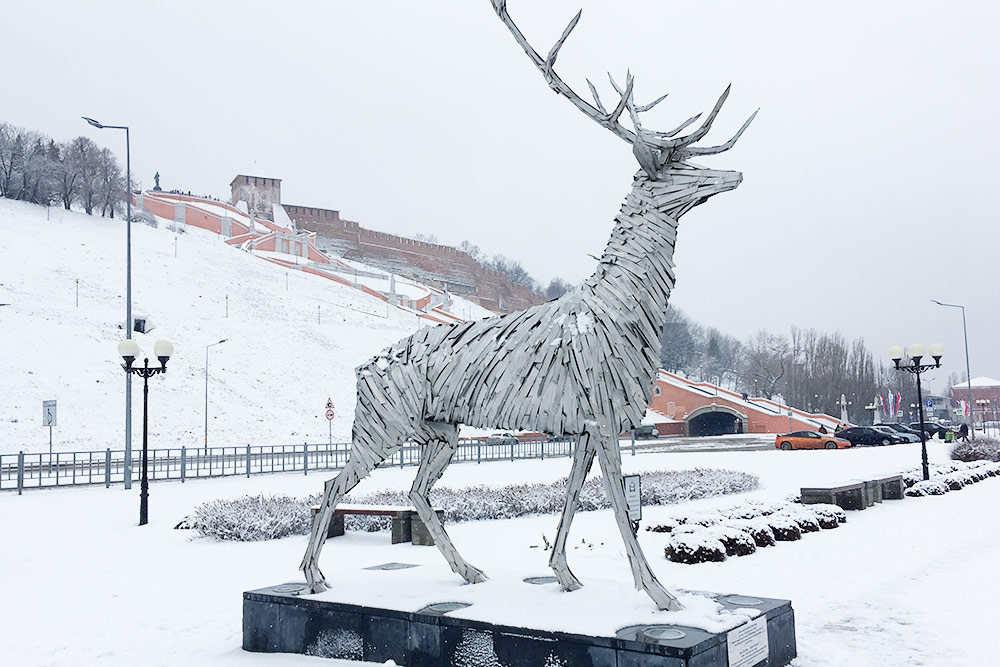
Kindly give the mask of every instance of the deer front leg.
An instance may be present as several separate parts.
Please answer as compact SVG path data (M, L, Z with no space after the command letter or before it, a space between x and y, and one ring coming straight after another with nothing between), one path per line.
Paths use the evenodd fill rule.
M416 477L410 492L410 498L419 516L433 538L436 546L448 562L452 570L459 575L468 583L480 583L486 581L487 577L482 571L466 562L455 547L437 515L433 510L429 501L429 493L432 486L441 476L454 455L457 445L457 425L439 425L425 424L425 430L430 430Z
M593 442L590 435L585 433L579 439L574 454L572 466L567 483L566 497L549 564L563 590L570 591L579 589L583 586L567 566L566 547L572 521L579 504L580 492L592 465L595 451Z
M347 465L336 478L327 481L324 486L324 494L317 514L314 519L310 536L310 540L300 565L312 593L319 593L327 590L328 586L322 573L318 567L319 557L326 540L330 522L336 505L369 471L360 466L353 454Z
M684 608L679 601L660 584L653 573L632 530L628 517L622 481L620 450L616 431L606 425L602 425L599 439L596 448L604 479L606 490L612 506L630 564L636 589L645 591L661 610L677 611Z

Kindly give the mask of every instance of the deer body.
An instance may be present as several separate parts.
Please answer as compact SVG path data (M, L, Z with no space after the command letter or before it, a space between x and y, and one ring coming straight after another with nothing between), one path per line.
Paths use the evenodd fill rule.
M630 143L641 167L617 217L609 242L593 275L558 299L518 312L467 323L425 328L389 347L357 370L358 392L350 459L341 474L328 482L301 567L313 593L327 588L317 564L333 511L340 499L375 467L411 439L422 445L421 461L409 497L452 569L471 584L485 580L485 575L461 557L430 504L427 495L456 452L459 424L579 436L567 485L567 498L549 562L562 588L572 591L581 585L566 565L566 541L582 486L594 458L598 458L637 588L647 592L660 609L680 609L680 603L659 584L645 559L628 520L622 484L618 433L638 426L649 404L652 383L660 361L660 336L674 279L673 251L680 217L715 194L736 188L742 178L738 172L704 169L686 161L690 155L725 151L739 135L723 146L700 150L689 145L706 133L728 92L728 88L702 127L686 137L670 139L698 116L670 133L646 133L637 116L654 105L636 106L631 99L631 76L616 108L607 113L595 92L596 108L579 99L551 70L556 54L579 18L578 14L545 61L537 55L508 17L504 0L493 0L495 10L555 90L567 97L583 111ZM621 127L616 118L627 108L636 131Z

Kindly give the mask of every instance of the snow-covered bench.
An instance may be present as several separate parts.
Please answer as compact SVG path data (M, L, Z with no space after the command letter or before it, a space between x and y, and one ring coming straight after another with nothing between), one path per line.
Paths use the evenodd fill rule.
M837 505L846 510L862 510L886 499L902 499L904 487L901 475L893 475L862 481L853 480L842 484L825 487L803 487L800 491L802 504L828 503Z
M371 505L341 504L336 507L330 522L327 537L337 537L345 534L345 525L344 516L349 515L378 516L386 516L391 518L391 544L410 542L416 545L434 545L434 540L412 506L396 505ZM314 519L319 510L319 505L311 507ZM443 514L443 510L435 509L440 518Z
M855 481L827 487L801 487L801 504L827 503L836 505L846 510L862 510L866 508L864 488L863 482Z

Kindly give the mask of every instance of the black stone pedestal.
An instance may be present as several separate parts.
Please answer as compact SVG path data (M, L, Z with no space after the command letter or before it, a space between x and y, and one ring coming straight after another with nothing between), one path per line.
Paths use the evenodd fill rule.
M376 662L391 660L407 667L543 667L553 665L585 667L784 667L796 656L794 614L789 601L739 596L713 596L723 608L759 610L757 618L728 632L715 633L679 626L633 626L620 629L615 636L593 636L500 625L449 616L449 612L470 605L450 603L432 605L411 613L301 597L305 584L287 584L244 593L243 648L248 651L295 653ZM729 657L730 645L756 656L763 650L767 657L751 662Z

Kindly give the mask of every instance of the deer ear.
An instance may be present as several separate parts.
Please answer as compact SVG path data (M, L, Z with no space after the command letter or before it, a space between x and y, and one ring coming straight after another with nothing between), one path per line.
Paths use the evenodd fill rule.
M658 169L657 158L653 148L643 141L641 137L637 137L633 145L633 153L641 167L652 180L657 180Z

